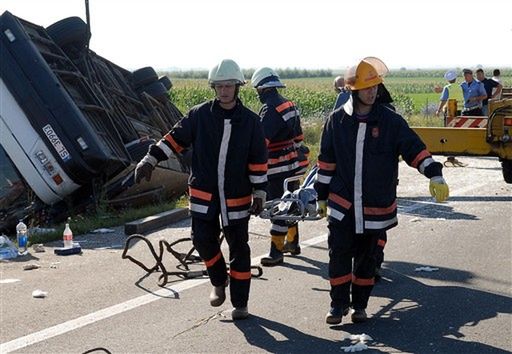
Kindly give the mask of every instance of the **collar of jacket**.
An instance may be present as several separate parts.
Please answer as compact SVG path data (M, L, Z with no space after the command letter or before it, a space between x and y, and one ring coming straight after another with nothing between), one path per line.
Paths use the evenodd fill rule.
M379 113L380 113L382 108L380 104L374 104L368 116L367 122L374 122L378 120ZM348 101L342 106L345 113L349 116L353 117L354 115L353 98L351 94L350 97ZM355 118L353 122L356 122Z
M233 108L235 111L231 119L232 123L232 124L237 122L240 120L241 112L243 105L240 99L238 98L237 97L235 107ZM220 102L219 100L215 98L212 102L210 106L210 110L213 116L216 117L222 117L221 113L222 107L220 107Z

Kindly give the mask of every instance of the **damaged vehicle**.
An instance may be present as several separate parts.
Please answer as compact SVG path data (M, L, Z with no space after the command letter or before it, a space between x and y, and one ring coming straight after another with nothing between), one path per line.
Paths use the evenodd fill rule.
M147 67L131 72L118 66L89 49L90 28L80 17L69 17L45 28L21 19L6 11L0 18L0 230L11 229L18 219L28 216L38 223L45 224L47 220L105 201L112 204L126 205L139 201L153 201L182 194L187 186L188 164L179 157L174 156L158 166L151 181L133 185L133 171L136 163L146 154L148 147L168 131L183 116L169 99L168 92L172 85L168 77L158 77L154 69Z

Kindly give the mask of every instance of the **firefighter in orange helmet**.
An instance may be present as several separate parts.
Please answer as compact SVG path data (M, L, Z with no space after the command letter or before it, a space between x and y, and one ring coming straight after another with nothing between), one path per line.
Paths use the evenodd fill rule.
M448 198L448 187L442 176L442 164L433 160L425 145L404 119L385 104L377 101L378 86L384 81L379 72L380 59L367 58L348 70L345 76L346 87L352 92L349 101L340 109L334 111L327 120L323 130L318 164L319 168L315 185L318 196L317 208L320 215L328 217L329 272L331 305L325 319L328 324L339 324L352 307L352 322L362 322L367 319L366 308L374 283L376 263L376 250L380 233L397 225L397 209L396 192L399 156L408 164L430 179L430 192L439 203Z

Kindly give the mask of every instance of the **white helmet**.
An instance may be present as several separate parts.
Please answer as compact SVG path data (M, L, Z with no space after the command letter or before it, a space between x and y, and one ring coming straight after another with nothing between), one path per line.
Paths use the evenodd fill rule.
M451 81L457 78L457 72L454 70L449 70L444 74L444 78L448 81Z
M236 62L230 59L223 59L220 63L213 67L209 72L208 79L208 84L213 85L222 82L232 81L239 85L245 85L245 79L243 74L240 68Z
M251 79L251 83L254 88L269 88L273 87L278 88L282 88L286 87L279 79L278 75L275 71L268 67L263 67L256 70L253 74Z

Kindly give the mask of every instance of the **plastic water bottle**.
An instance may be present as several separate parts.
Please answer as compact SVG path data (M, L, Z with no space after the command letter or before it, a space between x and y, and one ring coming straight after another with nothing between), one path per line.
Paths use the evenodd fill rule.
M28 236L28 230L26 225L21 219L20 221L16 227L17 238L18 248L19 255L26 254L27 250Z
M67 223L66 222L65 227L63 234L63 238L64 248L72 248L73 246L73 235L72 231L69 226L69 223Z
M0 235L0 260L15 259L18 255L18 253L14 244L9 240L7 236L3 235Z

